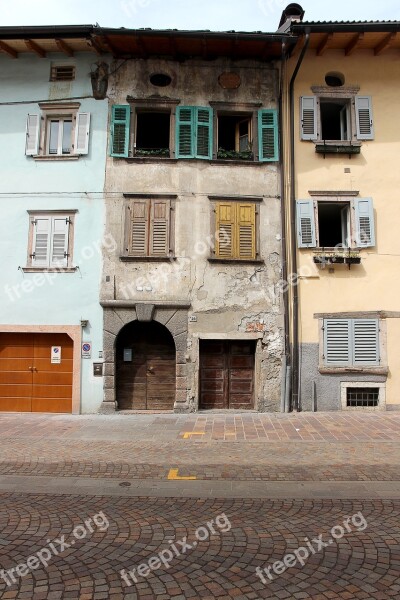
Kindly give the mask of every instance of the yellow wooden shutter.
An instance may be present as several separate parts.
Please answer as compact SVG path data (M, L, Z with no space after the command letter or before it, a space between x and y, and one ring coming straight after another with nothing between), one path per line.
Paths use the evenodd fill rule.
M237 203L237 232L236 236L237 244L235 254L236 257L240 259L256 259L256 233L255 229L256 215L256 209L255 204L245 203L247 204Z
M144 200L138 200L133 202L129 208L131 221L130 225L129 254L136 256L146 256L148 253L148 236L149 230L148 217L149 219L148 210L148 203Z
M234 203L221 202L216 205L216 232L217 236L216 245L216 256L219 258L223 258L227 259L231 258L235 258L235 220L236 212Z
M151 224L150 239L150 256L167 256L169 253L170 209L170 202L167 200L154 200L151 205L151 216L150 220Z

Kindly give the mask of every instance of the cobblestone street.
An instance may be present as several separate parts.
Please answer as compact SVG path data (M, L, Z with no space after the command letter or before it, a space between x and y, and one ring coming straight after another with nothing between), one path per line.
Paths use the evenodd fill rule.
M307 415L145 415L87 416L0 415L0 563L3 574L0 580L1 599L103 599L110 598L178 600L187 598L224 599L382 599L400 597L400 498L399 437L400 414L372 414L357 415L329 414Z

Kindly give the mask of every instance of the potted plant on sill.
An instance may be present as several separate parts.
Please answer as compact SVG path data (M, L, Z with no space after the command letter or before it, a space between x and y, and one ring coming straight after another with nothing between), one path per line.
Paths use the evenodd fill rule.
M322 251L315 254L313 258L314 263L319 264L330 264L328 265L337 264L345 264L349 265L361 263L361 257L357 251L340 252L336 251Z

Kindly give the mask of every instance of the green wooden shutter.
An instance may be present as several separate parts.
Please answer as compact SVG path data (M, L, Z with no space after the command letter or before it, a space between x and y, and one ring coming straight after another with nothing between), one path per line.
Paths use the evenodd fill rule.
M176 117L176 158L194 158L195 155L194 150L194 121L195 119L193 107L186 107L182 106L177 108Z
M355 215L356 227L356 245L359 247L371 247L375 246L375 228L374 217L373 200L370 198L358 198L354 200Z
M371 319L355 319L352 323L352 329L353 351L352 364L355 366L379 366L379 321Z
M277 110L273 109L267 110L259 110L258 115L258 126L259 148L259 160L266 162L279 161L278 115Z
M324 322L324 361L327 366L347 367L351 365L352 356L351 341L351 321L347 319L326 319Z
M130 116L130 105L113 105L112 108L111 135L111 156L116 157L129 157Z
M301 248L312 248L316 247L316 232L314 210L314 204L313 200L297 200L297 225L298 247Z
M212 159L213 120L213 113L211 108L196 107L195 112L195 156L201 159Z

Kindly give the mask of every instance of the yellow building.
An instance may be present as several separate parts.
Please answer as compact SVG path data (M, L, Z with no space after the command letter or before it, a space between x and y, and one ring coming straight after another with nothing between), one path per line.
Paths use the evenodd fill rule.
M282 110L287 246L287 278L293 282L288 291L292 378L292 400L294 410L395 410L400 407L400 354L398 347L400 336L400 203L397 197L399 186L400 123L398 98L400 77L400 22L305 22L303 8L293 3L284 11L279 31L299 36L297 46L283 66L285 87Z

